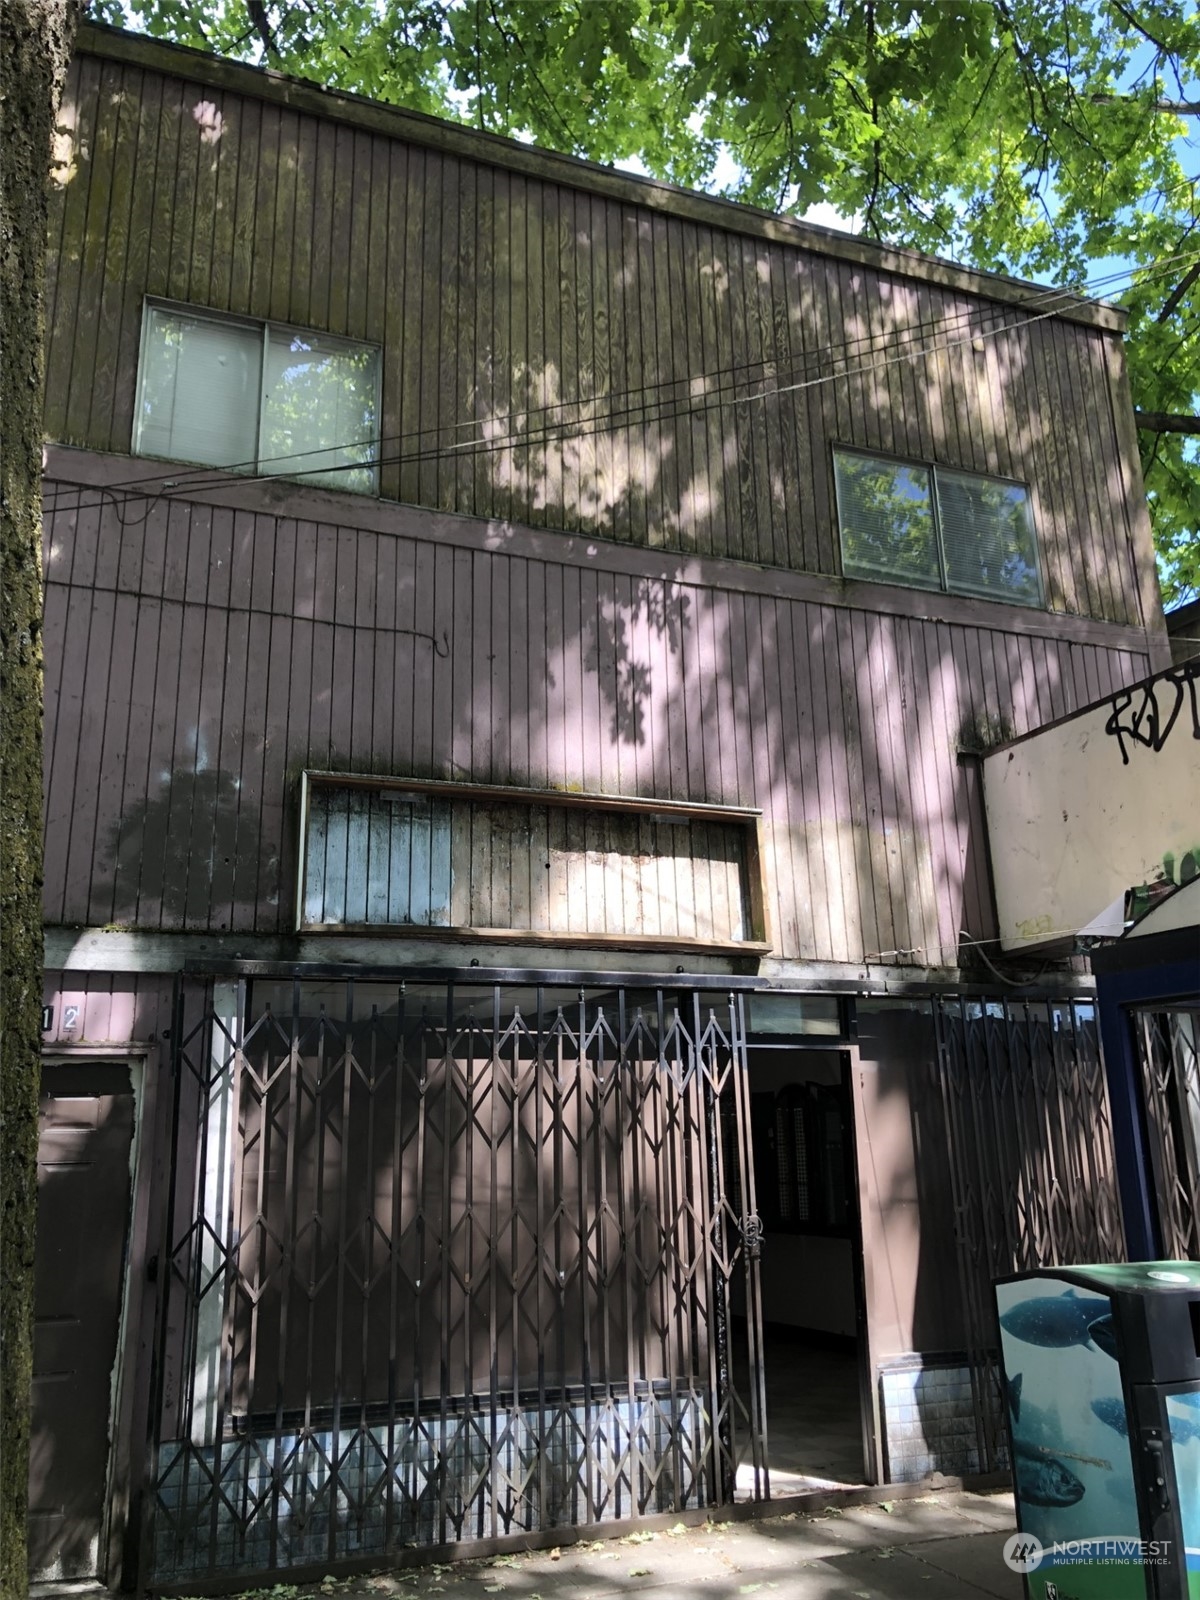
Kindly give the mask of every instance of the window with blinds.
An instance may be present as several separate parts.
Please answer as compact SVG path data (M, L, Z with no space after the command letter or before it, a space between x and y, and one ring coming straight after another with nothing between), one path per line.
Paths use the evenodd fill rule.
M842 531L844 564L847 574L932 588L941 587L941 566L935 527L931 473L922 467L839 453L835 458L839 518Z
M937 589L1034 606L1043 604L1038 557L1027 488L1010 481L844 451L834 452L834 467L844 571L846 576Z
M301 478L307 482L364 493L377 493L377 444L379 424L379 350L375 347L276 324L221 318L187 309L149 303L145 312L133 449L139 454L235 470Z
M948 589L1034 605L1041 604L1041 587L1027 491L1025 487L1004 481L939 470L935 474L937 514Z

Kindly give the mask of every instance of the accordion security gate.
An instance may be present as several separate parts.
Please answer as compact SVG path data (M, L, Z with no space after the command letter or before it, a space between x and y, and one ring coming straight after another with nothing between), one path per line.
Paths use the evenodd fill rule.
M368 982L335 974L182 982L173 1032L175 1125L170 1208L162 1256L151 1478L145 1495L143 1573L155 1586L363 1563L397 1551L714 1505L732 1498L738 1465L752 1465L756 1497L767 1494L761 1323L742 1002L737 993L670 987ZM748 1392L733 1386L731 1299L737 1278L750 1348Z
M1006 1433L998 1380L998 1334L992 1285L998 1276L1043 1266L1124 1260L1125 1246L1115 1169L1111 1115L1094 1006L1090 1000L946 998L935 1001L938 1061L954 1207L964 1329L974 1402L979 1470L988 1473L1006 1469Z
M1167 1258L1200 1259L1200 1007L1193 1005L1129 1008L1128 1025L1133 1029L1141 1080L1150 1172L1156 1204L1161 1252Z

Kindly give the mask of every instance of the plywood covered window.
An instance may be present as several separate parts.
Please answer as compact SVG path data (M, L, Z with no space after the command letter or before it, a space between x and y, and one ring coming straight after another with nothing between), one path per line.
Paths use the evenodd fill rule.
M757 811L503 788L307 772L302 778L300 874L297 889L297 929L312 932L440 933L462 938L567 944L769 950Z
M364 493L376 493L379 402L379 348L284 325L218 317L188 308L146 303L133 446L135 453L248 472L302 478L307 482Z
M1042 605L1042 588L1028 492L1024 486L1007 480L838 450L834 460L844 570L847 576L935 589L1036 606Z

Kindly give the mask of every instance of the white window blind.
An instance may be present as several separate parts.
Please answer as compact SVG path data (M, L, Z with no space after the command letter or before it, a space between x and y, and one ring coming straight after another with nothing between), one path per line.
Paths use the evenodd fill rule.
M331 487L370 493L377 490L375 459L378 428L379 353L377 348L280 326L235 322L152 304L146 310L134 446L138 453L200 464L298 477Z
M252 464L257 455L261 348L261 334L252 327L181 315L150 306L145 339L136 449L141 453L217 466Z
M836 489L842 532L845 570L849 575L940 588L941 576L928 471L920 467L841 452L835 456Z
M1027 489L1008 481L837 450L834 461L844 572L849 576L951 591L1036 606L1043 602L1038 558Z
M1034 605L1040 604L1040 580L1026 490L1020 485L939 470L936 474L938 517L949 587L1000 599L1024 601Z

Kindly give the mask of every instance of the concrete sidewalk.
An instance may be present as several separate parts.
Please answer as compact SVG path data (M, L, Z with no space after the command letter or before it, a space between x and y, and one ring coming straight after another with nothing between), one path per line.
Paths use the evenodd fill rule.
M1023 1584L1003 1563L1001 1549L1014 1524L1011 1495L940 1491L923 1497L803 1515L795 1512L760 1519L637 1533L619 1539L589 1541L554 1551L509 1555L306 1586L289 1594L380 1600L433 1597L442 1600L598 1600L646 1592L657 1600L735 1600L753 1594L764 1600L1022 1600Z

